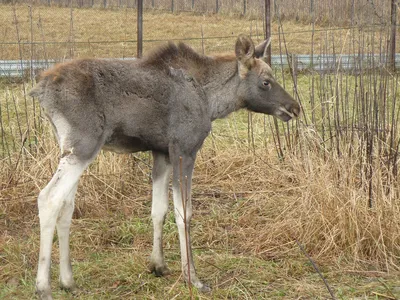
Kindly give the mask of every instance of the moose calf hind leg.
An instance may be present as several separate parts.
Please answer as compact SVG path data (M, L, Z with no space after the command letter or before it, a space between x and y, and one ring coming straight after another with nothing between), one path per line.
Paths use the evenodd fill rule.
M70 259L69 242L70 225L71 225L72 216L74 209L74 202L76 191L77 191L78 183L76 183L67 197L65 203L61 212L60 212L56 227L59 241L60 261L60 287L63 289L73 293L77 290L77 288L73 278L71 263Z
M68 155L61 159L57 170L48 185L41 191L38 198L38 202L40 225L40 248L38 268L36 282L36 290L40 299L52 299L51 295L50 276L50 270L52 246L55 227L60 215L65 214L65 208L67 207L66 219L72 217L71 208L71 201L73 201L73 197L69 196L76 185L82 173L88 164L81 161L74 155ZM63 232L61 228L61 242L63 249L61 252L61 258L69 256L69 252L65 252L64 245L66 240L65 227ZM69 273L69 271L64 270L65 273Z

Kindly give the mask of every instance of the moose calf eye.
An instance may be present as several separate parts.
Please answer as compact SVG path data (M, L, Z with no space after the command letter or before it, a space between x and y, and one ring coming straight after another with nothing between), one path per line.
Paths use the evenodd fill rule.
M263 80L262 85L267 87L268 85L269 87L270 83L269 81L264 81Z

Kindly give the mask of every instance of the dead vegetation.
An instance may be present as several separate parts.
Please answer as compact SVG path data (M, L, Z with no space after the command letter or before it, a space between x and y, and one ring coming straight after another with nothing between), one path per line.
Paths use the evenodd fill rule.
M280 0L274 0L271 4L271 11L274 18L280 18L286 21L293 21L309 23L313 20L320 25L329 25L337 26L355 24L364 25L373 23L382 24L389 22L390 16L390 0L381 0L378 5L374 1L352 0L340 0L336 1L322 0L317 1L311 0L297 0L288 2ZM237 18L244 16L248 18L262 18L264 11L264 2L256 0L143 0L143 7L147 10L177 13L184 12L188 12L200 14L212 14L217 13L222 16L233 16ZM58 7L91 8L108 10L133 9L137 8L137 2L132 0L30 0L1 0L0 3L7 4L13 3L24 4L24 3L45 6Z
M240 298L240 293L231 291L240 287L240 281L259 283L245 288L249 296L270 298L278 288L275 281L278 277L288 283L295 278L311 285L310 290L294 290L281 287L283 295L293 296L318 297L326 295L321 281L308 278L306 274L315 274L296 244L297 239L323 269L335 291L343 287L342 278L354 274L362 278L387 278L393 292L396 282L392 278L398 274L398 264L400 229L399 225L398 181L393 181L389 194L380 173L373 178L375 199L373 208L368 207L368 187L361 182L358 155L323 158L315 144L305 141L316 137L304 129L299 137L298 148L294 153L286 155L284 161L279 160L273 147L258 146L256 152L247 152L247 145L237 140L237 146L226 148L226 141L210 138L199 156L194 177L194 214L193 234L194 248L198 256L200 273L216 287L215 295L225 298L227 291ZM146 275L146 260L151 248L150 195L150 162L147 155L132 156L102 153L82 178L77 198L72 230L72 248L76 275L80 284L85 284L88 290L98 284L106 284L100 291L115 296L115 288L121 286L139 296L148 295L135 278L141 274L147 284L155 284L152 277ZM24 289L25 293L33 290L33 280L37 262L38 240L38 222L36 210L36 198L40 189L50 177L57 163L58 149L49 134L40 134L37 153L26 153L16 169L18 154L12 156L12 165L3 164L1 196L0 201L1 213L2 283L16 278L20 289L22 277L29 281ZM179 276L179 251L173 215L169 214L166 224L165 242L168 260L174 271L172 277L160 285L167 289ZM361 284L360 279L350 284L355 290L344 292L348 296L372 295L373 291L379 291L379 281L370 288ZM265 290L258 290L262 281L246 267L236 268L248 259L272 284ZM126 261L133 259L131 269L113 267L112 255ZM114 282L107 282L107 278L95 279L99 271L120 274ZM106 269L96 270L98 262L107 265ZM7 286L16 296L23 297L14 288ZM161 286L154 286L151 291L158 291ZM180 294L175 289L170 296ZM99 255L95 262L93 255Z

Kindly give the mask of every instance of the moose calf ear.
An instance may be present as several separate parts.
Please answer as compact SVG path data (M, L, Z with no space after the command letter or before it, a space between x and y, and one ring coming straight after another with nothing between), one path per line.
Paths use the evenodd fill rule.
M254 65L255 49L254 45L251 39L247 36L243 35L239 35L239 36L236 42L235 49L235 53L240 66L240 77L244 77L248 70L250 70L253 65Z
M264 41L257 46L255 48L255 57L258 58L259 58L267 62L267 48L270 46L271 40L270 36L269 38Z

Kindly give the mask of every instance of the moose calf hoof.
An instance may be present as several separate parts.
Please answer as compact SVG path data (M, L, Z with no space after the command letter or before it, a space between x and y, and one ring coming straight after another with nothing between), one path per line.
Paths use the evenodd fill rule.
M51 290L49 289L41 289L41 290L37 288L36 290L36 294L37 294L39 299L42 300L53 300L51 293Z
M79 289L75 283L69 284L68 285L66 284L60 283L60 288L65 291L69 293L74 294L74 295L79 293Z
M149 267L150 272L154 274L157 277L165 276L171 274L171 272L167 266L165 265L158 265L151 263Z
M212 290L210 286L203 284L202 286L198 288L199 292L204 293L210 293Z
M207 293L211 292L212 289L207 285L205 284L196 277L194 277L191 281L192 285L197 288L198 291L202 293ZM187 281L189 280L185 279L186 282L189 282Z

